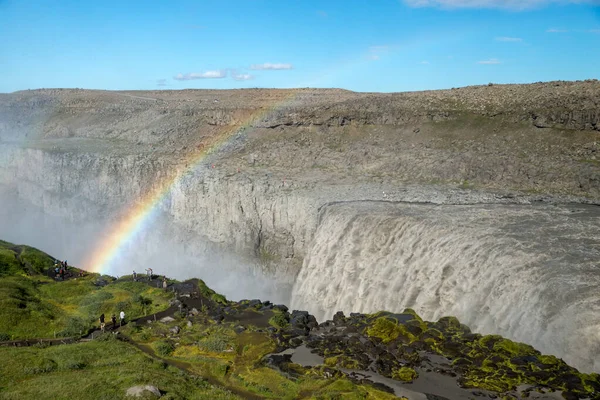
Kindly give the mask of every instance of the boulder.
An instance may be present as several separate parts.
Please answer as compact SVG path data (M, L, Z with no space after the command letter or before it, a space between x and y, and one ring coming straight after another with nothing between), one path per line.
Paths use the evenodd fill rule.
M175 319L169 316L167 316L160 319L160 322L164 323L168 323L174 321L175 321Z
M243 332L247 329L243 326L239 325L234 327L234 331L238 334Z
M254 300L250 300L250 301L248 304L249 307L252 307L257 309L262 307L262 304L261 300L257 299L252 299Z
M150 385L137 385L139 386L134 386L127 389L126 394L127 397L142 397L148 394L152 394L157 397L161 397L160 391L157 387Z
M333 317L333 323L337 326L339 326L345 324L346 318L343 312L341 311L337 311Z
M280 304L276 305L274 305L273 308L274 309L278 310L282 312L287 312L289 310L287 306Z
M180 330L181 330L179 326L175 326L171 328L170 327L169 331L174 334L179 334Z

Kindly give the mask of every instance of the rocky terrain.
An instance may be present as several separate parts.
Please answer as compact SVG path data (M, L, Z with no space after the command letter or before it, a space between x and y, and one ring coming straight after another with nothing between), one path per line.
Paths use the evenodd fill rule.
M410 308L400 313L381 312L368 314L337 312L331 320L320 323L308 312L288 309L285 305L259 300L230 301L197 278L181 282L169 279L166 289L158 289L161 276L124 276L118 279L97 274L79 275L80 270L71 266L65 278L54 278L53 258L34 248L0 241L0 356L11 361L0 365L0 397L8 399L51 398L127 398L134 397L176 399L199 398L222 399L304 399L313 398L434 400L491 398L514 399L600 399L600 375L581 373L555 356L544 355L529 345L512 341L497 335L483 335L473 332L454 317L445 316L434 322L425 321ZM99 330L97 316L101 313L109 314L126 311L125 323L108 323ZM53 338L47 336L48 325L55 329Z
M266 252L288 259L301 259L315 229L315 209L332 200L359 198L394 200L432 199L431 193L404 195L397 190L411 184L463 188L518 194L574 196L594 201L600 197L598 132L600 115L600 81L554 82L525 85L489 85L441 91L384 94L351 92L333 89L261 90L205 90L122 92L48 89L0 95L0 131L3 184L16 186L20 193L52 214L65 214L77 218L119 209L143 195L154 183L184 167L194 153L226 135L225 142L198 173L194 173L174 187L169 211L177 222L215 242L235 246L240 252ZM441 201L452 202L454 195L442 195ZM219 216L206 210L228 210ZM471 201L480 200L479 193Z
M591 371L600 349L589 335L600 327L600 321L590 311L599 300L591 289L599 279L588 266L600 253L600 237L587 227L597 222L598 212L585 210L589 222L569 218L565 203L597 204L600 199L600 82L593 80L578 82L550 82L525 85L485 85L447 90L404 93L356 93L335 89L274 89L117 92L70 89L41 89L0 95L0 190L38 209L43 215L73 223L57 233L54 225L33 224L43 239L76 229L79 237L65 236L53 249L59 253L79 252L73 261L86 268L86 256L102 238L81 233L91 224L110 226L152 190L164 189L167 194L157 206L163 224L143 230L136 255L109 267L114 275L129 274L132 264L139 269L158 259L183 278L197 275L180 256L198 257L206 252L223 251L267 271L277 289L291 299L297 276L315 278L313 271L344 267L340 280L323 280L311 287L310 304L302 303L302 308L327 310L326 315L333 314L332 304L344 304L352 278L387 260L381 271L399 268L388 255L398 250L393 241L414 243L409 250L432 269L440 286L422 285L415 265L405 265L402 274L389 276L388 296L401 276L408 276L410 297L398 297L390 311L399 313L410 305L422 316L449 311L448 299L459 299L457 316L478 326L493 326L513 339L530 342L543 351L552 352ZM516 220L503 220L503 208L478 208L467 216L493 214L499 217L484 227L476 224L492 220L466 217L466 229L430 224L416 213L401 224L397 204L420 203L443 205L528 205L541 202L549 207L538 213L544 221L560 221L560 225L544 227L544 234L511 235L521 228ZM559 339L514 333L525 313L514 312L501 317L487 315L483 304L501 304L507 297L511 304L501 310L520 310L527 302L549 305L536 313L534 330L557 333ZM515 297L493 285L504 275L527 269L532 274ZM497 281L488 281L477 302L467 295L474 279L481 280L480 261L499 273ZM368 222L371 205L386 223L369 227L374 235L348 236L345 227L360 231L352 222L361 217ZM207 263L215 266L206 276L211 285L229 296L239 297L239 290L223 283L220 263ZM465 243L490 234L488 227L502 226L503 246ZM15 207L0 208L10 225L0 229L5 236L22 223ZM415 240L401 235L412 232L447 232L460 247L446 246L448 240L417 235ZM372 305L376 289L358 285L358 301ZM568 325L588 333L584 342L572 344ZM456 258L456 249L480 249L476 260ZM559 330L548 324L560 315L573 315L578 324L563 322ZM554 246L556 256L531 260L523 254L544 255L544 246ZM343 211L342 203L359 203L360 217ZM314 241L327 233L323 221L340 237ZM360 255L358 263L338 256ZM548 296L559 288L562 297ZM458 217L446 220L451 224L460 223ZM425 259L424 254L436 254L436 259Z

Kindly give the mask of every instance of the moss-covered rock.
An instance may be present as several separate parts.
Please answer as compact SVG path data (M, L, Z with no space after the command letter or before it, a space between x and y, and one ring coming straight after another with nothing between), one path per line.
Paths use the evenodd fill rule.
M401 367L401 368L393 370L392 373L392 378L400 381L407 382L411 382L417 378L418 377L418 373L412 368L406 367Z
M366 332L368 336L380 339L384 343L388 343L397 339L398 339L404 343L410 343L416 339L415 335L409 332L405 325L400 324L396 321L386 317L380 317L375 320L373 324L367 328Z

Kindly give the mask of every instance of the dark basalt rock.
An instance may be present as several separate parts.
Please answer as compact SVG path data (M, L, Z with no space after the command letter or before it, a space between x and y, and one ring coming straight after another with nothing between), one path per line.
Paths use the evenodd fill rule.
M273 306L273 309L283 312L288 312L288 310L289 310L287 306L279 304Z
M346 318L343 312L341 311L337 311L333 317L333 324L337 326L342 326L345 324L346 320Z
M236 303L229 303L224 307L210 303L200 316L207 315L218 323L228 316L238 315L248 308L264 311L266 321L276 315L283 315L288 323L256 330L267 334L274 341L278 352L304 345L323 358L324 365L302 367L291 362L291 355L274 354L265 359L266 364L290 376L316 375L327 379L344 376L341 370L372 371L390 379L409 381L410 376L424 371L454 378L458 387L464 387L466 395L511 398L527 395L528 391L516 394L514 390L524 384L543 391L563 391L563 397L570 399L600 398L600 377L595 374L581 374L556 357L542 355L530 346L520 343L516 343L496 335L482 335L473 333L454 317L444 317L435 322L422 321L411 309L399 314L386 313L368 314L351 313L347 318L342 311L336 313L331 320L318 324L314 316L305 311L293 310L290 314L287 307L257 300L246 300ZM351 373L345 375L357 383L366 383L391 393L391 389L369 381L364 375ZM429 400L445 400L444 396L425 394ZM236 333L243 332L245 328L239 325L234 328Z

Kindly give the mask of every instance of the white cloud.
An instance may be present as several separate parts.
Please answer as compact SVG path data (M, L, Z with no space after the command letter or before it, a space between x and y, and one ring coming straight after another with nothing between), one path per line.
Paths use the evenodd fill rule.
M427 65L431 64L430 63L429 61L423 60L425 61L421 61L420 64Z
M208 71L197 73L177 74L173 79L181 81L193 80L198 79L215 79L224 78L228 75L226 70L211 70L213 71Z
M369 47L368 52L367 59L372 60L379 60L383 54L387 53L389 50L389 46L387 45L376 45L378 46L373 46Z
M522 42L523 39L522 38L512 37L496 37L495 39L496 41L505 42Z
M502 63L501 62L501 61L495 58L493 58L486 60L478 61L478 64L489 65L493 65Z
M293 65L288 63L265 63L263 64L257 64L251 65L250 69L255 70L289 70L293 69Z
M232 72L231 75L232 78L237 81L242 81L254 79L254 76L250 74L241 74L234 72Z
M564 33L568 32L568 30L562 29L550 28L552 29L549 29L545 32L552 33Z
M554 4L567 4L571 3L576 4L580 3L591 4L600 4L600 0L404 0L404 3L412 7L430 7L453 8L492 8L515 9L519 10L526 9Z

